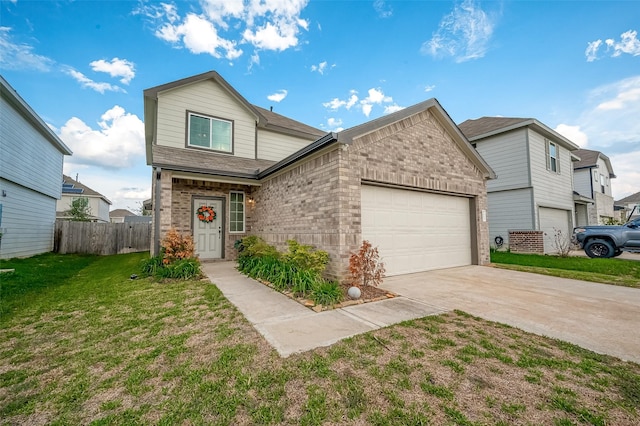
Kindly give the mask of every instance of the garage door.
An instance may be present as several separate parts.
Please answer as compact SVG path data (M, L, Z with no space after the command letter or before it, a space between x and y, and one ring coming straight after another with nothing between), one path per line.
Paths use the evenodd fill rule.
M390 188L362 185L362 238L370 241L374 247L377 246L387 271L387 275L395 275L471 264L471 246L470 207L468 198Z
M539 218L540 228L544 233L544 249L545 253L553 253L558 251L554 238L556 230L561 230L562 234L567 238L570 238L569 223L569 216L570 212L566 210L550 208L539 207Z

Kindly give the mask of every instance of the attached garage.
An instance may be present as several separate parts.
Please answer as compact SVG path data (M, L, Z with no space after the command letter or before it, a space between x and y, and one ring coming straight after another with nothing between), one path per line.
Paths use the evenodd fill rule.
M387 271L387 275L396 275L438 269L468 265L472 264L472 248L475 244L472 239L470 198L442 194L368 185L361 186L362 238L371 242L373 246L377 246Z
M539 229L544 232L544 253L553 253L558 251L556 245L554 236L557 231L561 231L563 236L566 238L570 238L570 229L569 220L571 212L567 210L543 207L539 207Z

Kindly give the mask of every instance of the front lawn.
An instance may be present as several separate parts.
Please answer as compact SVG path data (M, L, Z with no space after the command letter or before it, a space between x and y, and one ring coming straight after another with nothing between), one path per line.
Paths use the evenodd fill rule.
M323 423L389 425L454 424L637 425L640 421L640 366L478 318L457 311L410 321L351 338L334 345L282 359L213 285L204 280L160 282L149 279L131 280L145 253L102 257L48 256L0 263L1 268L16 268L16 273L0 276L5 309L0 322L0 424L91 424L95 425L254 424L318 425Z
M564 257L546 255L526 254L518 254L502 251L491 251L491 262L502 268L588 281L617 285L640 288L640 262L638 261L615 258L603 259L579 257Z

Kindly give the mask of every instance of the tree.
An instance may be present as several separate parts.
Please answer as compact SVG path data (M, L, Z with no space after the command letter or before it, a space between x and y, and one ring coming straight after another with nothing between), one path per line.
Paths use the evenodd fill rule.
M91 221L91 209L89 205L89 201L88 197L78 197L73 200L71 204L71 208L67 212L71 217L71 221Z

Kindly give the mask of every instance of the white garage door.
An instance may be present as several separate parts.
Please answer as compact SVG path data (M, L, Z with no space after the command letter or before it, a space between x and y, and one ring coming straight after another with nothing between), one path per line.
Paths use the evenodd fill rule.
M550 208L539 207L539 216L540 230L544 232L544 249L545 253L554 253L558 251L558 247L554 240L554 236L557 230L561 231L564 238L570 238L569 223L569 216L570 212L566 210Z
M467 198L397 189L362 185L362 234L364 240L369 240L373 246L377 246L388 275L395 275L471 264L470 204Z

